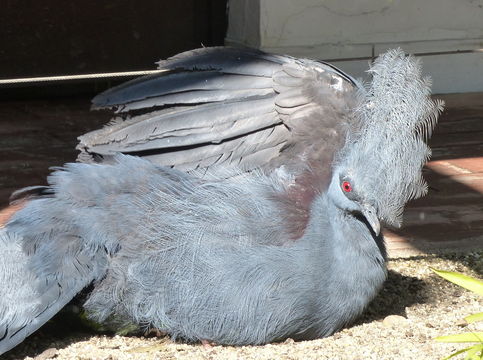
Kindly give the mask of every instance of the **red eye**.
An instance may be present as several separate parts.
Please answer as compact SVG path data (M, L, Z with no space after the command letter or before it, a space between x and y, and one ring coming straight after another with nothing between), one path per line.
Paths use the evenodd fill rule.
M344 192L350 192L352 191L352 187L350 183L351 182L345 181L342 184L342 188Z

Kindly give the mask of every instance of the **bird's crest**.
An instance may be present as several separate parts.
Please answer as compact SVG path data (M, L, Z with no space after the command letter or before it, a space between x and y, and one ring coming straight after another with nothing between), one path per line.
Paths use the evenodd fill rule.
M338 154L338 164L355 179L359 192L364 194L367 200L372 202L378 213L378 217L388 224L398 226L404 205L408 200L422 196L427 192L427 186L420 171L432 153L426 143L445 104L441 101L433 101L430 96L430 78L421 76L421 67L418 60L411 56L406 56L400 48L386 52L378 57L368 71L372 76L372 81L361 91L359 104L353 113L354 120L345 145Z

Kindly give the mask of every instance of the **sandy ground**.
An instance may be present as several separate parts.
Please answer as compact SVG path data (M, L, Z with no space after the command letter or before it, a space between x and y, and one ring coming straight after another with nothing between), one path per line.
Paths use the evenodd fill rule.
M462 318L470 314L483 311L483 302L475 295L441 279L432 273L429 267L461 272L481 278L483 273L483 251L462 254L428 255L403 259L391 259L388 265L389 277L384 288L365 313L356 323L328 338L311 341L295 342L290 339L282 343L259 346L232 347L218 346L208 347L198 344L175 343L167 338L145 337L130 337L96 334L82 327L77 318L62 314L1 359L31 359L42 360L51 359L102 360L141 359L364 359L440 359L463 347L462 345L439 343L433 340L437 336L476 330L481 331L482 325L465 323Z

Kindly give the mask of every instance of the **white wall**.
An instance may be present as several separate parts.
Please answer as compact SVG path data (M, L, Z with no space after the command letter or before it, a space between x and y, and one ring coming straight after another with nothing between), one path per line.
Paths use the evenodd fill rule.
M440 93L483 91L483 0L229 0L229 26L226 40L227 44L245 45L260 48L267 51L328 60L357 77L363 77L369 61L375 56L389 48L400 46L407 52L416 54L422 57L425 72L433 77L433 92Z

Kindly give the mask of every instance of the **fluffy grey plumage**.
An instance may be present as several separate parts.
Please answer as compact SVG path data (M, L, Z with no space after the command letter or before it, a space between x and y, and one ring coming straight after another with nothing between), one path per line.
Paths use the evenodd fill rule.
M50 190L28 202L0 231L1 266L0 275L0 353L10 349L39 327L83 288L93 282L95 286L84 307L97 322L113 319L153 326L185 340L208 340L223 344L260 344L286 338L309 339L332 334L360 314L382 285L386 275L384 242L379 232L379 220L393 221L408 198L421 195L421 168L428 155L422 129L432 129L440 106L430 100L428 83L421 80L419 67L414 59L397 50L386 53L372 66L373 81L367 89L352 90L351 101L342 100L343 82L355 84L337 74L335 94L328 103L321 102L321 93L309 86L274 101L288 113L285 120L294 124L294 138L284 140L288 148L293 147L295 156L284 165L278 164L290 154L285 150L251 172L235 166L213 166L201 173L187 173L137 157L114 155L110 164L68 164L49 176ZM329 69L307 67L308 61L295 61L285 65L274 81L281 86L300 85L301 73L324 77ZM314 133L324 134L325 146L308 143L310 128ZM291 113L289 109L300 105L300 100L312 98L307 107L296 108L303 115ZM330 131L319 131L316 123L331 124ZM242 69L261 71L268 68L257 65ZM327 119L313 117L322 113L327 110ZM265 55L271 59L285 60L288 58ZM307 119L307 124L297 124L297 119ZM305 94L297 100L296 92ZM191 57L180 57L189 63ZM289 145L295 138L301 141Z

